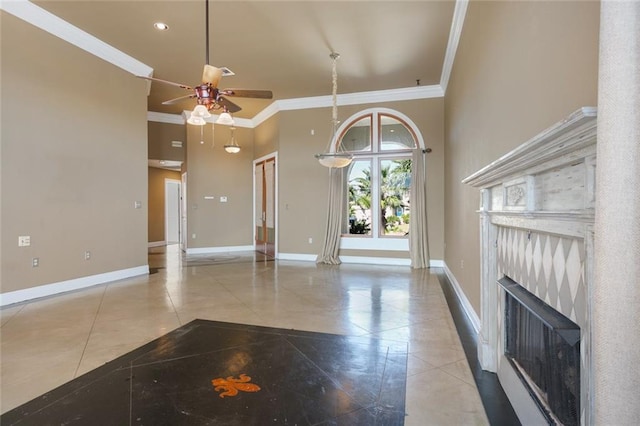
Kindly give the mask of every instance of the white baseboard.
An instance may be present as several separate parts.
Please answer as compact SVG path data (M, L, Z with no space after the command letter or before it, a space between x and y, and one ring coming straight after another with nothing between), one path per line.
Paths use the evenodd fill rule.
M372 264L398 266L410 266L410 259L398 258L375 257L361 256L339 256L342 263L349 264ZM281 253L277 255L277 260L285 260L306 261L315 262L317 259L317 255L313 254ZM440 260L430 260L430 267L444 267L444 261Z
M167 245L166 241L157 241L155 242L149 242L148 245L149 248L163 246Z
M89 287L105 283L141 275L145 275L149 273L149 265L145 265L136 267L89 276L58 282L0 294L0 306L4 306L29 300L48 296Z
M255 247L252 245L245 246L227 246L215 247L193 248L186 248L186 255L195 254L205 254L224 253L246 251L254 251Z
M457 280L447 265L443 262L444 271L450 281L455 292L457 297L461 303L464 311L471 323L477 335L480 333L481 323L479 318L465 294Z
M339 256L340 260L344 263L348 264L352 263L363 264L375 264L380 265L403 266L410 266L410 259L402 258L371 257L365 256Z
M286 253L278 253L276 257L279 260L288 260L303 261L316 262L317 256L318 255L312 254L306 254Z

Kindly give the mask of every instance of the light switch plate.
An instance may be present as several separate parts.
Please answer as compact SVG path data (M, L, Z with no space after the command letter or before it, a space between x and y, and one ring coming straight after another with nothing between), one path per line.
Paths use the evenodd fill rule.
M30 246L30 236L19 236L18 246L21 247Z

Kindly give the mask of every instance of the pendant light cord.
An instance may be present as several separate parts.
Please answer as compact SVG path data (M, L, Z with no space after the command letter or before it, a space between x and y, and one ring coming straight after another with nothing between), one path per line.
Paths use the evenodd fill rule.
M337 60L340 56L338 53L332 52L330 56L333 60L332 67L332 119L333 133L335 134L337 127L338 122L337 107L337 81L338 77L337 72Z

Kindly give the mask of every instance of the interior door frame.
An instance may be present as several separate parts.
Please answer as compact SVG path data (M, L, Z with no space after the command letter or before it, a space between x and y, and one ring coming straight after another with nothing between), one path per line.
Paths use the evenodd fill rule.
M261 212L261 206L256 206L256 186L255 171L257 164L273 159L275 161L274 174L274 220L275 233L274 238L274 258L278 258L278 251L279 241L278 243L279 215L278 208L279 204L278 200L279 196L278 186L279 182L278 175L279 162L278 157L278 151L274 152L253 160L252 166L253 182L253 213L252 218L253 242L254 250L257 250L255 234L256 218L259 211Z
M183 172L181 175L181 188L180 211L181 216L180 219L180 249L184 252L186 252L188 243L187 232L187 219L188 215L187 208L187 172Z

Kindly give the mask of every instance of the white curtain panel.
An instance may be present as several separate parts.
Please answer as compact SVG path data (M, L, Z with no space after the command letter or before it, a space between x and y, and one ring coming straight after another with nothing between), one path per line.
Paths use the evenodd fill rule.
M412 268L429 268L429 252L427 226L427 207L426 184L426 153L420 149L414 149L412 156L412 163L410 195L410 205L411 209L409 239L409 244L411 264Z
M343 176L343 168L330 168L330 182L328 202L327 225L322 250L317 258L316 263L321 263L337 265L341 263L339 256L340 241L343 225L343 213L345 201L345 186Z

